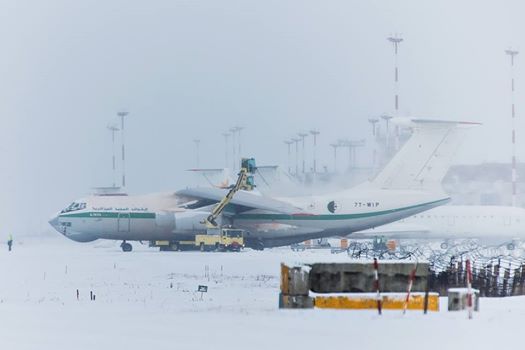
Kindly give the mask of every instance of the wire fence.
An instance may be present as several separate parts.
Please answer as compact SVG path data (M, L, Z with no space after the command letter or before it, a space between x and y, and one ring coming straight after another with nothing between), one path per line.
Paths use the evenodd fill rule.
M346 250L351 259L367 259L420 261L428 261L430 266L429 277L429 289L438 292L442 295L446 295L448 288L465 287L467 275L466 270L466 260L470 259L472 266L473 280L472 287L479 290L482 297L499 297L525 295L525 252L521 247L509 250L508 246L481 246L476 241L464 240L445 244L409 242L393 249L380 249L371 242L361 241L353 241Z

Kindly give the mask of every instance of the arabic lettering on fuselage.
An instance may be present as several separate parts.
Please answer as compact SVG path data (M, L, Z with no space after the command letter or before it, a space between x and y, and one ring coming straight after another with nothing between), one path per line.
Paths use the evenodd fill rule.
M137 207L131 208L131 209L127 207L115 207L117 208L109 207L92 207L92 210L95 211L127 211L138 212L136 211L144 212L148 211L148 208L140 207L141 208Z

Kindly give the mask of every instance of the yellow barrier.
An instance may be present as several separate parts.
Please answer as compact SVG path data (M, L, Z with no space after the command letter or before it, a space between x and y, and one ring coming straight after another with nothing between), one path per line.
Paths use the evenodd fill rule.
M289 270L290 268L283 263L281 263L281 279L280 286L281 292L284 296L289 294Z
M377 309L377 302L374 295L366 294L350 294L343 296L315 296L314 305L316 308L335 309ZM401 310L404 308L404 302L407 294L399 293L382 295L382 309ZM407 309L412 310L424 310L424 293L414 293L416 294L411 294ZM439 311L439 295L436 293L429 293L428 302L428 311Z

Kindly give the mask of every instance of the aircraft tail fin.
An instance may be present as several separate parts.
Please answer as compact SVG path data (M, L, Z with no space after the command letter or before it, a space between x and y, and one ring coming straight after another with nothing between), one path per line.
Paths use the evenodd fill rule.
M441 183L449 168L458 148L463 140L466 129L480 123L418 119L400 119L396 118L391 121L412 128L413 132L410 138L371 182L371 186L386 189L403 189L426 190L441 189Z

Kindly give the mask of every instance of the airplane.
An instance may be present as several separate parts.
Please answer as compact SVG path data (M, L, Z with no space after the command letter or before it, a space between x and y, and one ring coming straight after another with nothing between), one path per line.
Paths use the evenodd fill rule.
M504 246L509 250L513 250L519 242L525 240L525 208L506 206L456 205L445 205L400 220L396 222L352 234L351 238L359 239L380 236L393 239L424 239L441 240L441 249L447 249L451 241L458 239L476 240L483 244Z
M347 234L372 228L399 220L447 203L451 200L443 191L440 184L464 136L464 131L480 123L396 118L396 122L412 129L412 136L374 179L350 189L324 195L275 198L263 195L255 191L238 191L218 221L221 226L228 226L245 230L245 245L255 249L288 245L306 240ZM71 239L80 242L87 242L99 239L122 240L122 251L131 251L132 247L127 241L178 240L192 239L197 234L206 232L205 220L215 206L227 193L226 189L206 187L184 189L173 193L136 196L90 196L76 201L53 217L49 222L58 232Z

